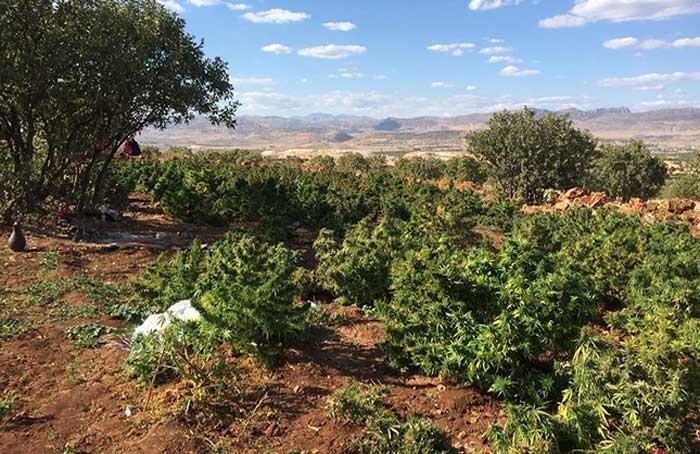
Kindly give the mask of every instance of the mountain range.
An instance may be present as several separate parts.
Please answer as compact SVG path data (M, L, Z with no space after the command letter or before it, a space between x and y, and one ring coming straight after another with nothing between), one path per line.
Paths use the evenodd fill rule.
M484 127L492 113L481 113L450 117L391 118L382 119L360 116L315 113L307 116L291 117L265 116L240 116L236 130L211 125L203 118L198 118L186 125L176 125L163 130L145 130L141 136L141 142L162 147L185 146L196 148L239 148L265 151L269 153L306 153L355 151L367 153L376 152L399 154L415 152L450 153L464 151L464 136L466 132ZM569 109L553 113L569 116L577 127L588 130L603 141L619 142L634 139L644 140L658 152L680 152L700 149L700 108L671 109L635 112L625 107L588 110ZM550 112L545 110L536 110L537 116Z

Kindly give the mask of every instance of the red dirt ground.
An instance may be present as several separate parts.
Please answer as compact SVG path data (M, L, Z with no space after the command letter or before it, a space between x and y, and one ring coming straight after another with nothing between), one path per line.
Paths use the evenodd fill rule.
M18 392L22 398L10 421L0 424L0 453L204 453L216 446L233 453L341 453L352 437L362 432L361 427L332 422L326 415L327 398L348 379L386 385L391 390L387 402L399 415L419 415L431 418L446 431L459 452L489 452L481 436L492 423L503 418L497 402L473 389L457 386L436 378L397 374L384 367L381 347L383 328L379 322L366 318L358 308L327 305L329 313L344 311L343 324L312 334L301 347L288 351L274 368L249 367L248 379L257 391L242 407L244 413L218 434L205 434L157 405L168 399L169 385L158 387L151 410L142 411L147 392L126 377L123 364L128 350L118 336L97 349L81 349L63 335L66 328L92 321L119 329L127 326L100 314L94 318L71 318L56 321L50 314L61 307L76 309L109 303L95 302L75 291L45 305L29 305L23 302L27 284L79 275L112 282L125 282L159 254L158 247L172 248L196 237L207 243L220 236L224 230L195 228L192 234L182 234L182 225L164 216L142 196L134 197L125 223L110 228L146 236L158 231L169 233L164 241L112 249L100 244L78 243L53 235L40 234L30 229L28 236L30 251L15 255L3 247L0 251L0 317L31 321L35 327L8 339L0 339L0 398L9 392ZM51 272L40 267L46 251L58 252L60 266ZM309 243L306 231L295 247ZM127 418L126 407L133 408L133 415ZM8 230L2 230L2 238L7 238Z

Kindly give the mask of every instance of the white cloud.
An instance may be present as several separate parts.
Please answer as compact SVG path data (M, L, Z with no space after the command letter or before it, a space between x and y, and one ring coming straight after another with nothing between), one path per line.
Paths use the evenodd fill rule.
M487 55L503 53L507 53L512 51L512 48L503 46L494 46L496 47L491 47L483 48L478 52L481 54L487 54Z
M221 4L221 0L187 0L189 4L192 4L193 6L200 7L213 6Z
M270 78L245 77L243 78L231 77L231 82L234 86L238 85L247 86L270 86L278 84L276 81Z
M485 42L486 41L492 44L501 44L505 42L503 39L495 38L485 38Z
M293 12L288 10L278 9L270 9L270 10L254 13L250 12L243 15L242 17L247 20L254 23L277 24L283 24L293 22L298 22L303 21L312 17L308 14L303 12Z
M227 8L233 11L246 11L252 8L249 4L237 3L230 3L230 2L226 4Z
M650 39L642 40L632 37L626 37L607 41L603 43L604 47L615 49L629 48L645 50L652 50L666 48L700 47L700 37L692 38L681 38L674 41L667 41L656 39Z
M477 90L478 87L474 85L469 85L466 87L467 91L473 91Z
M157 1L167 9L177 13L180 13L184 11L184 7L179 3L175 0L159 0Z
M453 85L446 82L432 82L431 85L432 88L451 88Z
M327 45L305 48L298 51L299 55L307 57L323 59L341 59L365 53L368 49L366 47L357 45L340 45L331 44Z
M363 79L367 77L367 75L363 73L359 72L353 72L349 71L339 70L338 74L333 74L329 75L329 78L337 79L340 78L355 80Z
M582 26L587 23L602 21L617 22L652 20L664 20L672 17L700 13L700 2L696 0L575 0L575 4L568 14L560 15L540 20L538 25L542 28L554 28L577 27Z
M348 32L353 30L357 28L355 24L351 22L328 22L321 25L327 29L333 31L337 31Z
M618 49L631 47L635 47L639 42L638 38L630 37L626 37L622 38L618 38L609 40L604 42L603 46L609 49Z
M485 97L472 93L449 96L405 96L378 92L334 91L310 95L296 96L276 92L262 91L246 92L239 92L239 98L243 104L240 111L241 115L283 115L288 116L309 114L315 112L339 113L371 116L376 118L430 116L450 116L481 112L491 112L506 109L520 109L525 105L556 110L573 107L583 109L587 109L595 107L590 98L583 96L576 97L556 96L537 98L514 98L510 96Z
M645 101L640 103L641 105L646 106L661 106L670 104L670 102L666 100L660 99L659 100L651 101Z
M480 10L487 10L496 9L505 6L514 5L518 4L523 0L470 0L469 5L469 9L477 11Z
M676 40L672 43L673 47L679 48L684 47L700 47L700 37L697 37L693 38L686 38L678 39Z
M278 43L274 43L265 46L260 49L264 52L271 53L276 55L291 54L291 48L287 46Z
M526 69L522 69L518 67L514 66L507 66L500 71L500 75L508 77L523 77L536 75L541 74L539 70Z
M520 63L523 61L521 59L510 56L492 56L488 59L488 63L505 63L509 64Z
M693 72L689 73L683 72L676 72L672 73L651 73L633 77L613 78L609 78L598 81L598 86L603 87L628 87L638 89L652 89L649 87L659 87L663 88L666 84L684 81L695 81L700 80L700 72Z
M373 79L379 81L387 80L388 78L389 77L383 74L379 74L374 76L373 75Z
M435 52L445 53L449 53L454 56L459 56L463 55L465 50L469 50L474 48L476 44L470 43L451 43L449 44L435 44L427 47L428 50Z
M564 28L579 27L585 25L586 21L585 19L580 17L568 14L563 15L559 15L544 19L543 19L538 22L538 26L541 28Z

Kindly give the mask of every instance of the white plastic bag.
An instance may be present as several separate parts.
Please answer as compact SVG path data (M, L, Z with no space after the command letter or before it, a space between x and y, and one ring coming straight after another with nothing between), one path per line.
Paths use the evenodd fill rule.
M185 300L177 303L170 307L163 313L154 314L150 316L140 325L135 330L132 337L133 339L140 335L148 335L154 332L162 333L165 329L173 323L173 320L179 320L184 322L197 321L202 318L200 312L191 305L191 300Z

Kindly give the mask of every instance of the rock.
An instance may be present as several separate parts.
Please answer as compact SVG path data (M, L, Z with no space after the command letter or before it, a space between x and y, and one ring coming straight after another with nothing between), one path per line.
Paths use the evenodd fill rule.
M644 202L639 198L631 198L627 204L631 210L635 211L638 213L640 213L646 210L646 206Z
M684 213L688 211L693 211L695 207L695 202L691 200L674 199L668 201L668 212L675 214L680 214Z
M188 233L192 233L194 230L194 226L193 224L185 223L187 224L183 224L182 229L183 232Z
M651 200L646 203L647 210L652 211L658 210L662 202L657 200Z
M13 231L8 241L8 248L14 252L20 253L25 251L26 245L26 239L22 231L19 221L16 221L13 225Z
M571 201L567 199L556 203L554 206L554 209L559 211L563 211L571 207L572 206L572 202Z
M605 205L608 201L607 195L603 192L594 192L587 196L582 199L585 207L592 208L597 208Z
M565 192L565 197L570 200L573 200L581 197L586 195L586 191L583 189L579 187L575 187Z

